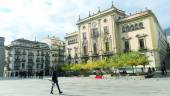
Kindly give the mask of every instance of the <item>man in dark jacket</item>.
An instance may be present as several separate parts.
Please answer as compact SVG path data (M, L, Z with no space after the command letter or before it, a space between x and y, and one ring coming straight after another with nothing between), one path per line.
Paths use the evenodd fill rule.
M63 93L60 89L58 82L58 75L57 71L53 71L52 77L52 81L51 94L53 94L53 88L55 85L55 83L58 89L60 95L61 94Z

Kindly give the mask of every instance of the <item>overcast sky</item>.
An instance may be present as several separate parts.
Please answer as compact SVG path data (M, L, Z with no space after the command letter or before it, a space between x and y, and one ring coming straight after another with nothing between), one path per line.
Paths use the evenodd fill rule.
M23 38L31 40L35 40L35 38L40 41L49 35L52 36L56 36L63 40L66 33L69 33L74 31L77 30L76 23L80 14L81 18L88 16L89 10L93 13L97 12L99 6L101 10L102 10L110 8L112 1L113 0L0 0L0 37L5 37L6 41L5 40L5 45L10 44L11 41L19 38ZM157 17L159 22L161 25L163 29L169 27L170 27L170 21L169 23L170 13L169 14L170 7L169 5L170 1L168 0L114 0L114 5L118 8L122 10L126 11L127 15L129 13L135 13L136 11L140 11L145 9L146 7L154 12Z

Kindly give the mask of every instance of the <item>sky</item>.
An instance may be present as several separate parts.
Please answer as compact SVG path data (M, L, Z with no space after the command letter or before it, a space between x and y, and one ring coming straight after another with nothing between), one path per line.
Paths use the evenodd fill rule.
M54 36L58 37L62 40L64 40L64 36L68 33L76 31L77 29L76 23L80 14L81 19L82 18L87 17L90 10L91 12L92 13L96 13L98 9L102 10L107 9L111 7L113 1L115 6L119 9L124 10L127 14L132 13L141 12L139 11L145 10L145 8L151 9L155 14L159 22L163 29L170 27L170 23L169 20L170 16L169 9L170 11L170 6L168 5L170 2L169 0L0 0L0 37L5 37L5 45L8 45L12 41L19 38L22 38L34 41L35 40L40 41L44 38L48 36Z

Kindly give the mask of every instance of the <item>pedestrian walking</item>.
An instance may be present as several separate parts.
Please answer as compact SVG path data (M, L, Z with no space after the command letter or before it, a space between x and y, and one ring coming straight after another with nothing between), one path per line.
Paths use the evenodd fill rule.
M152 74L152 71L150 67L148 69L148 74Z
M166 77L167 73L166 66L165 67L165 62L163 62L161 69L163 77L165 75Z
M60 89L58 82L58 75L57 71L53 71L52 76L52 81L51 94L53 94L53 89L56 83L57 89L58 87L59 94L62 94L63 93Z

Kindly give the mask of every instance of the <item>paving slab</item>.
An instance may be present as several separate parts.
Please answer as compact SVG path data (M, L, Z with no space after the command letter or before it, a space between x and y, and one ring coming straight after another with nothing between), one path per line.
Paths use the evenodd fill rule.
M11 79L5 80L0 80L0 96L165 96L170 96L170 78L162 78L142 79L138 79L130 78L132 79L122 78L118 79L113 78L105 79L97 79L86 77L71 77L73 78L65 77L60 77L59 80L60 86L62 90L64 93L60 95L58 93L57 87L55 87L53 95L50 94L51 82L51 81L47 80L50 78L38 79L22 79L9 80Z

